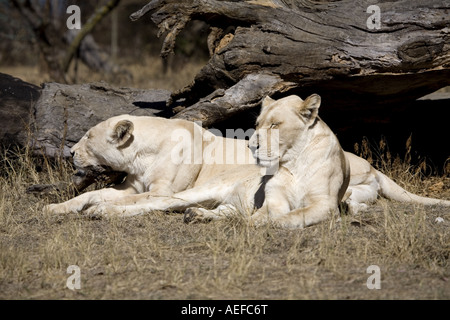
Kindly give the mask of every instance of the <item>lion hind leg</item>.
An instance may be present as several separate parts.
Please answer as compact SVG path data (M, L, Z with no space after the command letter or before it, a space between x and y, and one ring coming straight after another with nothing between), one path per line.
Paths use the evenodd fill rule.
M209 222L212 221L221 220L237 215L238 211L236 207L232 205L228 204L226 205L221 205L216 208L211 210L203 208L189 208L185 211L184 218L184 222L187 223Z
M345 201L348 206L349 210L351 214L357 214L362 211L364 211L368 209L367 203L372 203L376 201L378 197L378 189L376 185L370 184L362 184L360 185L352 186L348 188L348 191L352 191L350 195Z

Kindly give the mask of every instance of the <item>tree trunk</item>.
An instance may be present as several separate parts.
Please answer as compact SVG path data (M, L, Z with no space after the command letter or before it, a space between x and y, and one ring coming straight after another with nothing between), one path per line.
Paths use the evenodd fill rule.
M172 95L172 101L184 99L185 107L195 103L176 117L192 120L202 120L209 124L239 112L239 107L224 115L223 110L229 109L229 99L215 100L214 106L206 96L218 90L225 90L238 84L250 74L277 76L280 87L303 96L314 92L320 94L325 102L334 107L341 106L353 108L368 101L379 104L413 101L422 96L450 84L450 2L439 0L381 2L374 8L371 0L357 1L260 0L234 1L204 0L153 0L139 11L130 16L133 21L152 11L152 20L160 27L160 34L167 33L162 50L163 57L172 51L178 34L191 19L204 20L213 28L208 43L213 54L209 62L200 72L191 85ZM261 86L260 92L238 102L245 107L255 105L254 96L261 97L268 88ZM379 21L377 14L379 8Z
M101 20L105 17L119 4L120 0L111 0L103 6L98 8L94 14L90 17L83 27L73 38L65 55L65 57L62 63L62 68L65 73L67 73L71 62L81 44L83 40L94 28Z
M99 22L104 18L119 4L120 0L110 0L104 5L98 8L95 13L91 16L81 30L69 30L64 33L60 32L61 27L54 24L48 12L44 12L40 6L31 1L25 1L11 0L11 2L34 32L40 52L49 75L52 80L61 83L68 83L67 74L72 60L78 52L82 61L86 63L88 67L96 71L100 70L107 73L120 72L124 72L120 68L114 65L110 62L100 57L99 49L90 33ZM61 30L66 30L65 25Z
M31 1L26 1L24 2L16 0L11 0L12 3L32 29L36 37L37 42L46 70L52 80L59 82L65 82L65 75L61 67L61 63L63 49L65 46L63 39L54 24L50 23L41 8Z

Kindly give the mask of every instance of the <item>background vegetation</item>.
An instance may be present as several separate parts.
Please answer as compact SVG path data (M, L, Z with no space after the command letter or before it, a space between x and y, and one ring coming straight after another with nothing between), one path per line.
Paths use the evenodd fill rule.
M175 54L170 56L167 61L162 61L159 55L163 39L157 38L157 28L148 18L133 22L129 18L130 14L140 9L145 2L129 0L121 0L117 8L96 26L92 34L104 57L123 67L126 72L117 74L109 74L90 70L82 63L77 64L79 68L75 80L74 62L69 72L69 78L78 83L83 83L103 80L114 85L149 89L153 88L173 90L179 89L187 85L209 58L206 41L209 27L204 23L197 21L191 22L187 28L183 31L175 48ZM38 46L36 37L25 20L9 1L0 1L0 72L11 74L25 81L38 85L52 80L45 70L43 59ZM93 14L96 8L106 2L101 0L87 2L80 0L70 1L58 0L51 2L50 11L45 15L56 27L62 37L67 30L66 21L70 15L65 12L68 5L79 5L81 9L81 18L83 23ZM117 35L117 46L114 50L112 28L114 18L117 19L118 30Z

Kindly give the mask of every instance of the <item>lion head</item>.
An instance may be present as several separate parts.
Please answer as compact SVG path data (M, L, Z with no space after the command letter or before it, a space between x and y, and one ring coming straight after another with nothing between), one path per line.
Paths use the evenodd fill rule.
M133 140L133 133L134 127L133 122L127 119L127 116L117 116L100 123L87 131L77 144L72 147L71 152L74 164L77 170L73 179L75 185L79 188L84 188L95 181L100 175L115 176L117 172L125 172L124 166L127 161L124 156L123 149L130 145Z
M309 97L304 101L297 96L293 95L277 100L266 97L262 104L262 109L256 123L256 130L249 142L249 146L258 165L268 168L280 165L284 162L289 161L289 155L299 153L295 148L298 148L299 142L306 131L313 126L318 116L318 111L321 101L320 95L314 94Z

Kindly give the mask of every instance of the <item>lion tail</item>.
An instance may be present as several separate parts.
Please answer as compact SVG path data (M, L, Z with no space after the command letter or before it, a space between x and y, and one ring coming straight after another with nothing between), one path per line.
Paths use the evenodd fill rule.
M419 196L415 194L411 193L407 191L401 187L388 177L379 171L375 170L380 188L379 193L384 197L395 201L413 203L427 205L437 205L450 206L450 201L433 198Z

